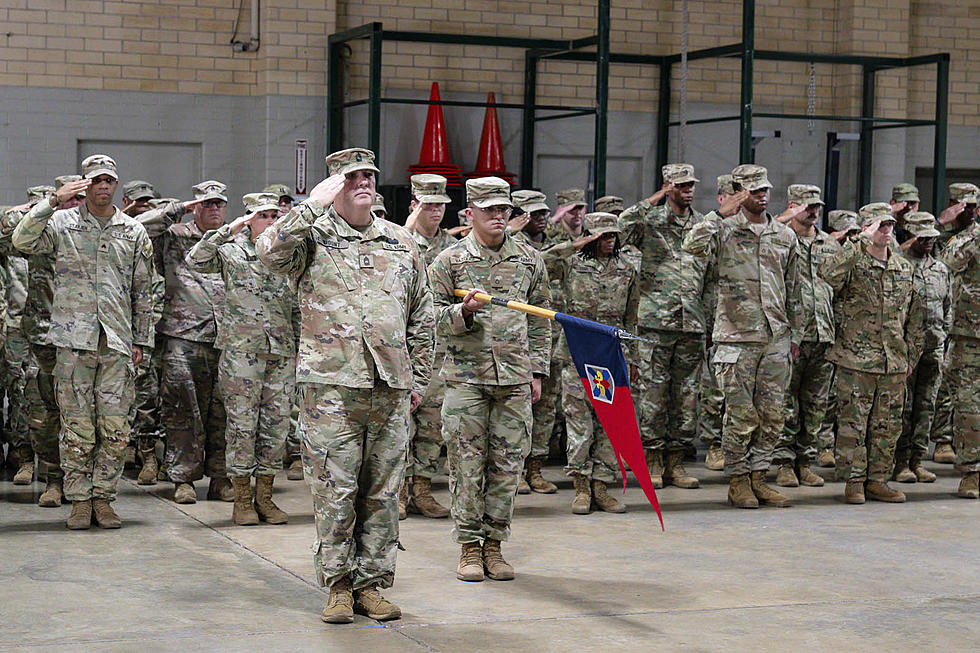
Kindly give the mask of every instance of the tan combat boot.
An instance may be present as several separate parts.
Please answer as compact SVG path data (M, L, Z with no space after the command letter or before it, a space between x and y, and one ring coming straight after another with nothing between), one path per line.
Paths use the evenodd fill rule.
M193 483L175 483L174 500L176 504L192 504L196 503L196 493L193 486Z
M800 484L807 487L820 487L824 486L824 479L811 470L808 459L798 459L797 463L796 472Z
M963 472L961 480L958 487L957 495L962 498L975 499L980 498L980 472Z
M543 478L541 471L543 462L543 457L529 457L527 461L527 482L532 490L539 493L550 494L557 492L557 486Z
M903 455L896 455L894 470L891 478L897 482L906 483L915 483L917 479L916 476L909 467L909 459L907 454Z
M235 524L244 526L251 525L255 525L259 523L259 517L253 506L253 501L251 483L251 478L247 476L242 477L232 477L233 490L235 495L233 509L233 520Z
M844 498L845 503L859 505L865 503L864 482L861 480L848 480L845 487Z
M86 530L90 528L92 519L92 504L91 500L86 500L82 501L72 501L72 509L70 514L66 521L67 528L73 530Z
M663 485L664 463L662 450L646 450L646 458L649 472L654 489L661 489Z
M484 541L482 551L483 565L486 572L486 576L494 580L502 581L513 580L515 577L514 568L502 557L501 545L500 541L488 538Z
M288 521L288 515L275 504L272 499L272 494L274 482L274 474L256 476L255 498L254 507L260 520L272 525L286 524Z
M923 466L921 455L913 454L910 458L909 463L909 467L915 476L917 481L917 482L928 483L936 482L937 476Z
M407 478L403 483L399 492L398 498L399 520L403 520L407 518L407 508L409 499L408 480Z
M817 466L823 468L832 468L836 466L836 463L833 449L830 448L820 449L817 459Z
M728 501L730 505L740 508L759 508L759 502L752 490L748 474L733 475L730 479L728 495Z
M45 490L40 496L38 500L38 505L42 507L57 507L61 506L63 497L63 483L62 479L56 479L49 475Z
M104 529L117 529L121 527L122 521L113 509L109 500L102 498L94 498L92 501L92 509L97 525Z
M585 515L590 514L592 498L589 478L584 475L579 473L574 473L573 479L575 494L572 504L572 510L573 514Z
M304 472L301 458L293 459L286 470L286 479L292 481L302 481L304 478Z
M688 474L683 464L684 451L672 451L667 454L667 458L666 467L663 474L662 482L670 484L683 489L695 489L699 487L699 483L698 479Z
M617 513L626 513L626 506L607 492L607 486L605 482L593 479L592 482L592 488L593 498L597 507L604 512Z
M705 467L710 470L715 471L720 471L724 470L724 455L720 444L712 444L707 451L705 462Z
M230 479L225 476L213 477L210 479L207 500L218 500L226 502L230 502L234 501L234 493Z
M35 465L33 460L22 462L12 480L14 485L28 485L32 483L35 469Z
M792 505L791 501L789 498L768 486L765 481L765 472L759 471L751 472L751 488L760 504L770 505L776 507L788 507Z
M402 615L400 608L383 597L376 585L354 591L354 612L378 621L385 621L399 619Z
M779 487L799 487L799 482L795 473L794 464L787 462L785 463L781 463L778 468L776 482Z
M943 442L935 445L933 456L934 462L945 464L955 464L955 453L950 443Z
M138 485L155 485L157 482L157 478L159 471L159 467L155 452L155 448L151 445L144 445L139 448L140 457L142 462L142 466L137 479Z
M523 469L519 479L518 490L518 494L526 495L531 493L531 488L527 481Z
M431 494L431 479L420 476L414 476L412 479L412 494L408 504L407 509L420 514L428 518L445 518L449 516L450 511L439 503Z
M321 612L321 620L327 623L341 624L352 623L354 620L352 587L350 579L347 575L331 584L329 598L327 604Z
M480 582L484 580L484 572L482 551L480 542L469 542L462 544L460 557L457 572L457 579L470 582Z
M906 499L905 495L899 490L893 489L884 482L868 480L865 485L865 497L882 502L899 503L904 503Z

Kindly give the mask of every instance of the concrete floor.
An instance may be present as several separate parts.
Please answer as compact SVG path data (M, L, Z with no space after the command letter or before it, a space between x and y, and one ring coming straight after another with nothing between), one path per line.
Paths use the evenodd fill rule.
M842 484L787 490L798 503L790 509L737 510L726 507L723 476L698 464L688 468L702 480L702 490L662 489L666 532L660 531L654 514L635 485L626 491L627 515L572 516L570 483L563 480L559 494L519 496L512 541L503 550L519 574L514 582L466 584L454 579L459 548L450 541L448 521L411 516L403 522L396 585L385 594L403 608L403 619L384 625L359 616L353 625L329 626L318 620L326 595L316 586L311 562L312 506L306 483L277 480L276 501L292 516L287 526L233 527L230 504L204 501L192 506L173 505L169 483L145 489L123 479L116 507L125 524L121 531L68 532L62 524L70 509L41 509L34 504L43 486L13 487L9 471L0 481L0 650L59 651L413 651L578 651L667 649L689 651L968 651L980 647L980 502L955 498L958 475L951 467L927 464L941 476L936 484L904 486L909 504L849 506L841 503ZM448 503L445 479L439 479L436 496ZM547 468L545 476L559 481L560 469Z

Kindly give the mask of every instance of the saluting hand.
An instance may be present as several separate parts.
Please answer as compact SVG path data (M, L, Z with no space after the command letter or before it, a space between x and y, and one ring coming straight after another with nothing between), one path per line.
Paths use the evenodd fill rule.
M240 232L246 225L249 225L254 214L246 214L248 215L241 216L237 218L231 223L229 224L230 230L232 234L236 234Z
M508 222L508 226L515 232L521 232L529 222L530 218L530 214L524 212L513 216Z
M63 204L86 190L92 183L90 179L82 179L76 181L68 182L60 188L55 193L58 204Z
M346 180L346 175L338 173L325 179L317 184L310 192L309 199L318 201L322 206L326 207L331 204L342 189Z
M421 202L417 202L415 207L410 213L406 219L404 226L407 230L414 231L415 229L415 225L420 214L423 206Z
M938 217L937 220L940 225L946 225L954 221L959 214L966 208L966 202L960 202L950 206L941 212Z
M785 224L789 223L795 218L806 212L807 207L804 203L798 205L794 204L788 206L786 210L781 213L776 219L780 223Z
M576 250L580 250L586 245L600 238L602 234L598 233L592 234L587 234L580 237L572 241L572 245Z
M660 203L666 195L668 191L672 186L672 184L665 182L662 187L651 195L647 200L651 205L656 205Z
M744 189L728 197L721 204L717 213L724 218L729 218L736 214L749 196L749 192Z

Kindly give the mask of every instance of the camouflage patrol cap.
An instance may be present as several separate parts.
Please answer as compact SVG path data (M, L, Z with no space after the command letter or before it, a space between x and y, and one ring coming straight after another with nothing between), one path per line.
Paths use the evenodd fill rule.
M735 168L732 172L733 182L740 185L745 189L751 192L765 188L772 188L772 184L768 180L767 168L761 166L750 164L743 164Z
M271 210L278 212L278 204L279 196L273 193L259 192L261 193L250 193L243 196L242 199L246 213L257 213L262 211Z
M508 182L500 178L491 176L467 180L465 185L468 202L481 209L500 205L513 206L510 196L510 186Z
M892 214L890 204L883 202L875 202L862 206L859 211L859 215L861 220L861 226L864 227L874 222L879 220L883 223L891 222L895 224L896 220Z
M114 179L118 180L117 168L116 163L111 157L103 154L96 154L85 158L82 162L82 175L87 179L92 179L100 175L108 175Z
M605 195L595 200L594 205L595 212L602 212L613 213L614 211L618 211L622 212L625 208L623 198L612 195Z
M460 226L466 226L470 225L470 220L466 212L466 208L459 210L457 214L458 221Z
M969 204L978 204L978 199L980 199L980 188L973 184L969 183L955 183L949 185L949 196L950 202L955 203L963 202Z
M270 193L277 196L277 201L283 197L288 197L291 201L294 199L290 188L287 184L271 184L262 189L262 193Z
M213 180L206 180L192 187L196 199L204 200L213 199L218 199L227 202L228 198L224 194L227 189L226 185L220 182Z
M71 182L79 181L83 179L81 175L73 174L69 174L67 175L59 175L54 178L55 186L57 189Z
M531 213L542 210L547 211L551 211L547 205L545 194L538 191L530 190L519 190L512 193L511 198L516 206L525 213Z
M154 208L158 208L162 206L165 206L170 203L181 203L181 200L177 198L155 198L148 203Z
M729 174L717 176L717 195L732 195L736 193L733 186L733 177Z
M379 193L376 193L372 206L372 211L375 213L382 213L386 217L388 213L385 205L383 196Z
M370 170L376 173L380 173L379 169L375 166L375 154L370 150L363 148L350 148L332 153L325 158L326 163L328 167L328 174L332 175L340 173L345 175L362 170Z
M834 232L856 230L860 230L860 226L858 223L859 216L856 212L848 210L839 210L830 211L827 217L827 225L830 231Z
M578 188L572 188L559 191L556 195L556 202L558 206L563 206L568 204L572 204L576 206L586 206L585 197L585 191Z
M584 228L591 234L620 233L617 216L607 212L594 212L586 215L584 221Z
M28 188L27 195L29 200L42 200L56 191L55 187L48 185L40 185Z
M662 166L662 173L665 183L676 184L695 182L700 181L694 175L694 169L692 165L684 163L673 163Z
M901 183L894 186L892 190L892 201L899 202L903 201L918 202L920 201L918 188L910 183Z
M931 213L925 212L913 212L905 217L904 224L905 229L915 237L923 238L938 237L941 235L936 226L936 219Z
M446 193L446 189L447 179L441 175L433 174L417 174L410 177L412 195L415 200L424 204L447 204L451 202L451 198Z
M148 182L140 180L134 180L126 183L123 187L123 196L128 199L132 200L147 199L151 199L155 197L155 192L152 185Z
M823 206L825 204L821 198L821 189L815 185L803 184L793 184L788 187L787 192L788 202L800 205L810 206L815 204Z

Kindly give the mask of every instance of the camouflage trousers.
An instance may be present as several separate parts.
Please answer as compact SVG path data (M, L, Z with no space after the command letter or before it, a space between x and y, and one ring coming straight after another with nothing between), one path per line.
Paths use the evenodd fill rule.
M699 408L698 426L701 441L712 446L721 446L723 417L724 411L724 397L710 362L710 357L714 350L714 346L709 350L705 350L704 361L702 365L700 381Z
M60 439L60 458L64 476L64 497L71 501L84 501L92 498L114 500L118 481L123 471L126 447L129 441L129 413L134 397L135 372L131 357L107 348L104 333L100 336L98 352L58 347L55 371L56 389L62 424Z
M49 479L59 479L63 477L60 461L60 412L56 395L54 373L57 357L57 348L47 345L31 344L31 352L37 365L35 373L28 378L26 389L27 400L29 405L28 414L28 425L32 446L39 459L47 465L47 474Z
M530 384L496 386L447 381L442 413L444 435L449 452L450 466L454 473L450 476L451 512L454 522L453 536L457 543L479 542L489 538L505 542L509 537L517 489L525 458L529 452L532 414Z
M558 355L557 346L553 346L548 377L541 378L541 392L540 399L532 405L532 419L530 457L546 457L549 452L549 443L554 431L562 380L562 370L563 364Z
M930 440L936 443L951 443L953 439L953 392L946 374L942 374L937 395L932 426L930 432Z
M160 422L159 402L160 376L162 365L162 348L158 347L152 350L145 350L143 360L137 368L135 399L130 415L130 420L132 427L132 434L141 449L152 447L158 440L163 438L163 432Z
M683 451L693 443L696 434L698 414L699 377L704 358L704 340L701 334L641 329L640 336L650 339L652 343L642 342L638 343L639 357L638 365L640 377L637 384L640 427L644 448L650 450Z
M295 396L295 358L230 350L222 350L218 365L218 382L226 413L226 470L229 477L246 477L254 475L273 475L282 468L283 453L286 437L290 427L290 412Z
M312 491L316 534L313 552L318 583L326 588L344 576L350 576L355 590L376 584L390 588L394 578L399 534L398 495L402 483L408 438L410 391L391 388L381 380L376 380L374 388L350 388L336 385L302 384L303 459L305 475Z
M410 424L410 441L405 472L406 477L415 475L431 479L439 472L439 460L443 441L441 411L445 392L445 384L437 374L433 374L430 383L421 403L411 417Z
M226 476L225 457L225 441L226 413L217 386L217 367L219 352L211 344L191 341L167 336L163 345L163 371L161 385L161 420L166 432L165 470L170 480L176 483L188 483L201 479L205 474L212 478Z
M836 379L839 402L838 431L836 443L836 475L839 480L869 480L885 482L892 473L896 443L901 433L902 413L906 390L905 374L878 374L861 372L838 366Z
M929 438L935 413L936 401L941 380L944 354L942 346L923 352L912 374L907 380L907 396L903 413L902 433L896 445L896 459L907 460L911 455L922 459L927 455Z
M9 447L8 455L13 454L19 463L33 462L35 453L31 443L28 422L29 407L26 392L26 388L29 372L33 373L30 347L23 331L19 328L9 328L3 347L3 375L8 415L4 431Z
M949 386L952 391L953 421L953 438L952 445L956 455L955 463L958 470L962 472L973 472L980 471L980 340L955 336L951 338L945 364L944 373L949 379Z
M285 450L285 457L289 462L301 458L302 438L303 428L300 420L301 410L301 399L300 395L301 391L297 383L295 397L291 407L289 432L287 435L284 448Z
M619 477L619 466L612 446L602 427L586 394L584 386L574 366L566 365L562 371L562 399L566 421L567 439L567 464L564 471L569 477L578 474L607 483L614 483Z
M786 414L781 436L773 454L773 459L775 463L809 462L816 458L816 442L822 429L826 415L826 403L833 379L833 364L825 358L833 343L803 342L800 346L799 357L793 362L790 383L786 395Z
M816 449L821 450L828 449L833 450L835 446L837 430L838 404L838 398L836 378L837 378L837 366L831 362L831 378L830 387L827 395L825 415L823 423L817 435L816 442Z
M791 373L790 341L785 340L766 344L752 343L719 343L713 356L713 366L725 399L725 411L723 421L722 447L725 460L725 472L727 476L742 475L757 471L767 471L770 466L773 452L782 431L785 414L785 393Z

